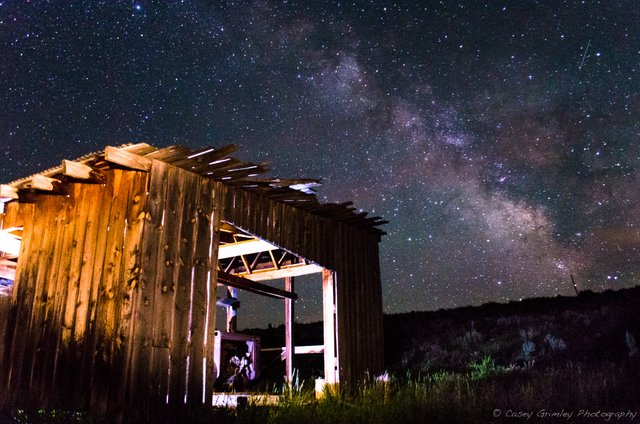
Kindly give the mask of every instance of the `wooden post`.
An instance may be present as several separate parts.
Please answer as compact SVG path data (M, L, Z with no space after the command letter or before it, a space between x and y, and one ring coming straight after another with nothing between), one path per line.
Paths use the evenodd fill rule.
M323 316L324 356L325 384L333 385L338 383L338 362L336 340L336 332L337 334L336 322L335 276L334 272L324 269L322 273L323 295Z
M293 363L294 350L295 350L293 333L294 329L293 329L295 317L294 314L294 300L287 298L285 300L285 380L288 385L291 385L293 381L293 372L294 368ZM285 277L285 291L294 292L294 277Z
M233 333L237 332L237 306L231 305L226 307L227 319L227 332ZM232 299L237 299L237 288L229 286L227 286L227 298Z

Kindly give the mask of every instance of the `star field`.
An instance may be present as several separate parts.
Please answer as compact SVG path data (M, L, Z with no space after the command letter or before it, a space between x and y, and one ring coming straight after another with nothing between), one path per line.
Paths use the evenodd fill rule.
M571 274L581 289L600 290L637 285L640 274L640 121L640 5L633 1L536 1L310 2L280 1L212 2L184 1L159 2L0 1L0 169L3 183L34 173L67 159L128 141L195 146L241 144L240 159L271 162L273 176L323 178L319 196L328 202L353 200L356 206L390 220L380 248L385 312L434 309L539 296L572 295ZM301 320L319 319L320 312L313 300L297 309Z

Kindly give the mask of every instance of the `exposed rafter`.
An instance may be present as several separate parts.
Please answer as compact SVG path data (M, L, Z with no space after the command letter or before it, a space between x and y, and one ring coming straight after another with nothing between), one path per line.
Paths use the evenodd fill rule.
M129 168L144 171L150 171L152 160L143 156L138 155L116 147L108 146L105 151L105 160Z
M91 167L81 163L65 159L62 162L62 171L63 175L74 178L79 179L90 179L92 176L93 170Z
M279 249L279 247L260 239L252 239L254 240L241 241L234 243L222 244L219 246L218 257L220 259L225 259L233 257L270 251Z
M54 191L54 183L58 183L61 181L56 179L44 176L45 175L37 174L33 176L30 184L30 188L39 190L48 191Z
M5 199L18 199L19 197L18 193L18 189L9 185L3 184L1 185L0 186L0 198Z
M257 294L278 299L287 299L297 300L297 294L263 284L235 275L227 273L223 271L218 271L218 285L225 285L248 291Z
M322 272L323 267L313 264L306 264L301 264L284 265L278 269L272 268L268 269L256 270L251 273L238 273L237 275L253 281L265 281L285 278L288 277L294 277L313 274Z
M229 156L238 148L234 145L229 145L218 148L210 146L195 150L182 146L171 146L159 149L144 143L117 146L109 146L103 151L90 154L71 161L65 161L59 166L45 170L38 174L14 181L9 184L14 190L3 188L0 192L0 199L4 201L17 198L20 189L34 189L54 191L54 179L64 177L85 180L102 175L102 171L110 168L115 164L127 168L146 171L150 170L152 160L159 160L240 189L266 197L272 201L283 203L346 225L352 225L379 236L386 233L376 227L387 222L376 217L372 218L354 208L350 202L339 204L320 204L313 189L321 184L320 180L303 178L297 179L255 179L258 175L268 171L268 164L257 164L238 160Z

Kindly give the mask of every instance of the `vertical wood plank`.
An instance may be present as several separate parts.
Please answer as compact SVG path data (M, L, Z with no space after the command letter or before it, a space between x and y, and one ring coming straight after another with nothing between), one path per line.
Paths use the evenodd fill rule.
M295 346L294 341L294 325L295 321L294 300L287 298L284 300L285 326L285 350L286 354L285 359L285 381L289 386L293 383ZM289 292L294 292L294 277L285 277L285 290Z
M166 209L166 201L168 189L168 165L154 159L149 177L148 188L148 196L146 200L143 231L141 242L141 263L139 289L134 308L136 317L133 332L133 343L130 361L128 365L130 369L127 396L128 403L136 403L152 411L160 401L164 402L159 393L160 376L156 377L151 373L155 368L155 350L153 346L153 337L156 306L156 295L160 290L160 267L164 267L164 262L160 259L165 256L161 240L164 227L164 217Z
M96 372L98 361L103 360L96 353L99 341L99 324L98 317L101 307L99 303L103 289L104 267L106 257L108 232L114 194L114 183L115 175L114 171L110 170L105 173L105 182L100 189L100 208L96 221L97 232L91 261L85 272L91 275L88 286L88 301L86 318L81 324L85 329L84 353L82 357L81 370L81 381L80 386L85 394L84 404L91 410L96 411L98 407L105 407L100 402L95 388Z
M72 236L68 230L69 225L68 221L73 220L75 205L74 192L69 197L55 196L50 196L50 206L45 213L55 221L51 224L53 228L53 233L43 246L47 259L40 264L36 285L41 307L36 308L32 316L33 328L37 333L33 339L37 341L36 349L30 350L27 355L31 357L30 386L38 393L41 405L48 405L53 394L49 389L53 383L54 366L60 328L60 322L58 313L66 286L62 287L60 277L65 271L66 257Z
M97 299L95 324L96 340L95 380L93 385L94 403L95 410L105 414L109 407L110 389L112 375L119 375L122 357L117 331L123 292L123 288L119 280L119 276L123 254L123 248L126 223L126 212L134 173L126 170L114 169L110 180L112 197L110 201L110 209L104 255L104 261Z
M193 314L192 303L195 287L193 263L197 223L195 199L198 189L198 179L196 175L178 168L178 178L181 190L175 226L179 229L178 238L172 242L177 244L174 248L176 255L173 279L175 294L173 317L171 325L171 360L172 378L169 392L170 402L186 404L188 399L189 371L191 358L190 349L193 342L191 328Z
M182 218L182 200L184 181L180 177L179 169L168 165L167 170L167 177L168 183L160 245L162 249L158 257L158 282L155 295L153 336L154 356L154 368L152 372L161 399L168 403L174 401L170 396L171 381L176 378L173 372L171 359L172 325L175 309L176 283L178 252L180 232L180 225Z
M84 243L81 247L82 257L79 271L78 296L73 324L73 338L76 348L73 354L73 359L79 370L76 376L73 385L80 394L80 408L88 409L90 396L85 396L86 393L90 393L85 384L86 380L85 374L87 361L93 361L93 353L90 349L87 339L92 288L94 263L100 232L104 230L100 228L100 218L102 214L102 208L95 205L102 205L104 186L99 184L91 185L84 185L85 195L85 207L88 211L86 222L86 230Z
M205 382L206 395L210 396L213 391L216 378L216 373L214 361L214 343L216 327L216 314L217 308L216 301L216 297L218 277L218 250L220 242L220 231L222 224L221 218L224 198L219 185L214 184L212 181L208 181L208 190L213 197L212 211L209 219L210 231L212 235L208 253L207 274L207 323L205 327L205 336L203 346L205 358L205 362L204 366L208 376Z
M335 338L336 330L335 307L335 300L334 296L335 290L334 281L334 273L327 269L323 269L322 274L323 306L323 333L324 355L324 367L325 383L332 385L338 382L336 366L336 342Z
M104 187L101 185L88 185L84 188L85 194L83 205L86 211L86 215L84 223L85 229L84 240L82 244L78 244L81 254L79 260L81 261L76 266L77 277L78 293L76 306L74 311L69 310L65 311L65 319L68 320L73 314L73 326L72 337L76 344L83 344L88 330L89 314L94 267L94 262L98 245L99 234L107 229L100 228L100 220L103 213L102 208L96 206L102 203L104 195L103 196Z
M207 351L211 339L211 351L213 347L212 341L213 332L208 332L212 325L215 330L215 281L211 277L211 272L216 270L212 259L214 244L217 250L217 244L213 226L214 213L211 187L206 179L199 177L196 204L197 208L196 215L194 256L192 266L192 282L194 294L192 304L192 342L190 350L191 362L189 384L190 402L204 404L213 391L213 373L211 367L210 356Z
M55 393L71 407L76 402L74 382L79 371L78 363L73 360L73 353L78 347L72 337L76 307L78 301L79 281L82 262L84 241L87 227L89 208L86 201L87 191L82 184L73 184L71 189L75 204L73 213L66 224L64 241L65 245L61 253L66 256L61 263L61 271L58 285L60 293L55 312L54 326L60 328L54 355L51 387L56 388Z
M45 236L46 226L44 226L46 218L43 214L35 213L41 209L37 204L31 204L30 214L25 216L32 219L26 221L16 271L16 278L12 295L12 312L6 328L6 334L8 358L12 358L4 367L3 378L3 387L11 403L19 397L23 386L22 380L25 361L26 337L29 327L29 321L33 305L35 291L33 287L37 274L39 259L42 252L41 245Z
M119 311L116 315L117 319L115 346L118 360L111 379L110 390L110 407L114 414L122 414L128 398L127 385L130 380L130 364L134 342L132 337L136 322L135 306L137 302L138 289L137 289L140 271L141 240L144 227L147 192L147 181L149 174L145 172L127 171L131 179L131 185L128 195L128 202L126 211L125 228L122 251L123 253L118 274L118 301L120 306Z

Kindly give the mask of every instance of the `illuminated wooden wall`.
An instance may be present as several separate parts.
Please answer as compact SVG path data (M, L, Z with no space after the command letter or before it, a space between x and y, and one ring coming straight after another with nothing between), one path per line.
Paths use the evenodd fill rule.
M329 269L337 285L338 373L341 382L356 384L368 373L380 372L383 364L382 305L378 257L379 235L196 174L154 159L147 170L103 168L104 183L73 182L66 185L66 195L38 193L30 195L32 203L8 202L4 226L25 226L14 290L11 318L7 324L6 351L0 390L9 395L9 401L29 401L38 406L63 406L87 408L99 413L122 410L125 405L204 403L213 389L213 333L215 329L215 299L217 252L221 219Z
M186 403L204 403L212 395L215 378L213 371L213 349L215 326L217 255L220 219L209 180L179 168L154 159L150 172L150 184L139 264L141 269L136 306L137 315L134 332L134 341L127 370L128 392L132 400L141 397L140 402L150 399L164 403L177 404Z
M66 194L37 194L32 196L32 203L12 202L7 205L6 225L24 226L24 230L13 293L13 312L7 324L6 353L3 369L3 389L9 401L25 402L40 406L65 405L105 410L108 403L121 404L122 371L131 339L137 259L143 222L148 176L144 171L107 170L104 184L73 183L68 185Z

